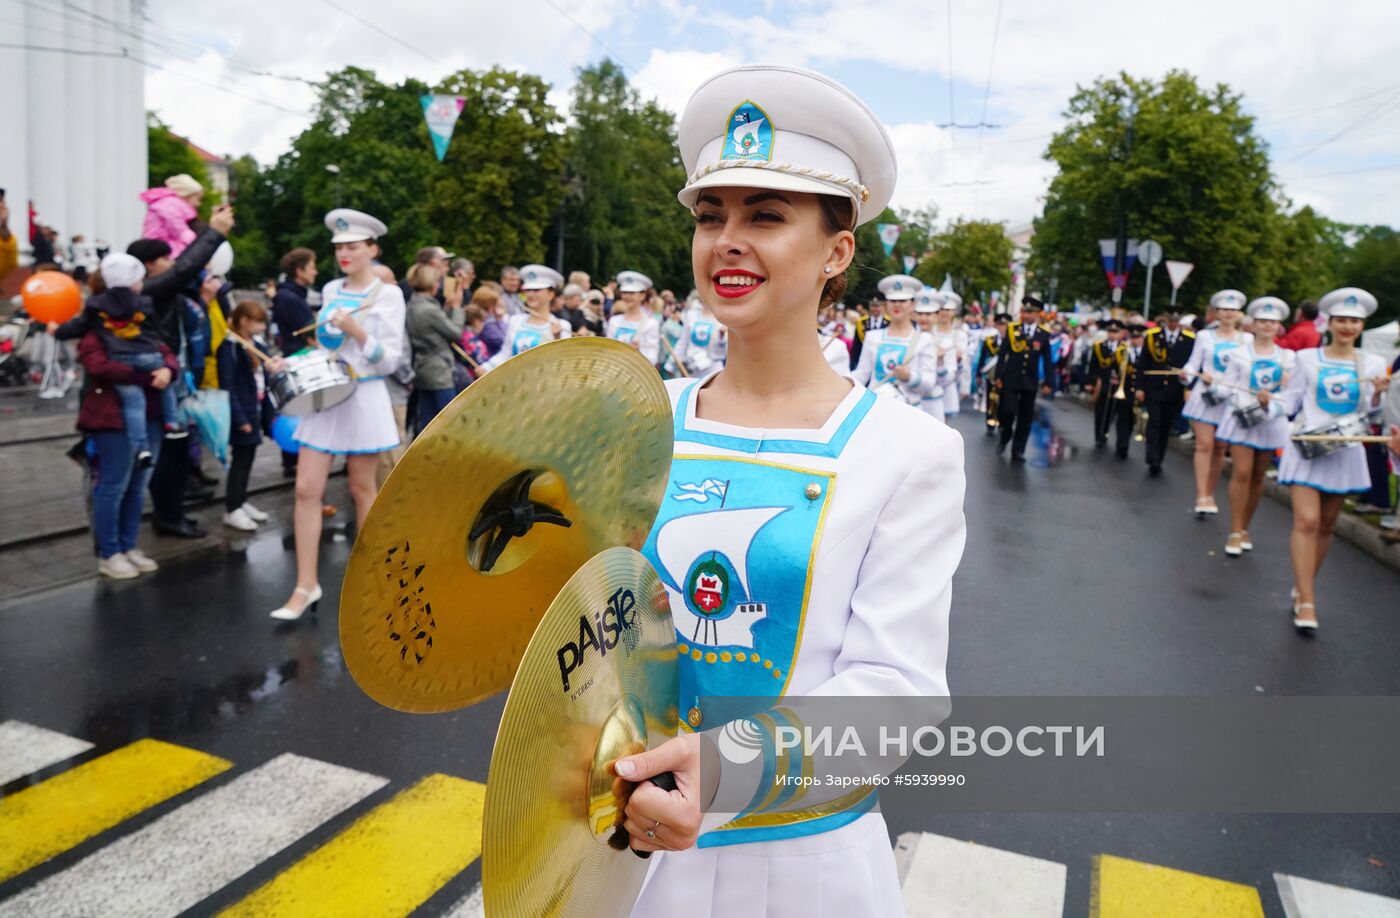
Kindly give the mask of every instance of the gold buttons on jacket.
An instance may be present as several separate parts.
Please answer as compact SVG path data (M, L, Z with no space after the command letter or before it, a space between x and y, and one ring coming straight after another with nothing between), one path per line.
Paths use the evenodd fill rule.
M813 501L817 500L822 495L822 488L817 482L811 482L806 487L804 491L805 496L808 500Z

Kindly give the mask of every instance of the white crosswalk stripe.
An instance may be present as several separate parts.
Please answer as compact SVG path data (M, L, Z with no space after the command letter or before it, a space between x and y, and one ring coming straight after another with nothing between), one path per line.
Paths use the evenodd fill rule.
M1289 918L1400 918L1400 899L1396 899L1284 874L1275 874L1274 876L1285 915Z
M1063 915L1067 868L1063 864L928 833L905 833L899 840L904 905L909 918L937 915L941 918L979 918L990 915L1014 915L1020 918L1059 918Z
M93 744L36 726L18 721L6 721L0 724L0 785L4 784L77 755L92 748Z
M479 883L464 897L448 909L442 918L483 918L484 912L483 892Z
M105 846L83 860L0 905L0 918L41 915L93 915L155 918L180 914L328 820L388 783L386 779L296 755L285 754L181 806L134 833Z

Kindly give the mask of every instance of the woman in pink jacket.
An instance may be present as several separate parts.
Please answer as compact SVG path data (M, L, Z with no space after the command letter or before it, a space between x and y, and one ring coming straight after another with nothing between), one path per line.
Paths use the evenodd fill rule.
M177 257L196 237L196 232L188 224L196 217L204 192L203 187L190 175L181 173L167 178L163 187L150 188L139 196L148 206L142 233L142 238L162 240L170 245L172 258Z

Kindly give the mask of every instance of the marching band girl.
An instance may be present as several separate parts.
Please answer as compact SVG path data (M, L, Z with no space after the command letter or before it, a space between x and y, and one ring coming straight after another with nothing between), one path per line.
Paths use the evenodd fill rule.
M495 368L509 358L548 341L572 337L569 323L552 315L550 306L563 281L562 275L547 266L532 264L520 268L521 286L527 310L509 317L503 345L489 361L481 366L479 372L483 373Z
M1348 287L1329 292L1319 301L1319 311L1326 316L1330 341L1324 347L1297 352L1297 366L1284 393L1286 414L1301 417L1300 432L1315 430L1348 417L1362 417L1379 404L1390 383L1383 357L1356 348L1367 318L1377 310L1377 298L1363 289ZM1355 442L1315 459L1304 458L1297 443L1289 439L1279 468L1278 483L1290 485L1294 521L1290 545L1295 578L1293 620L1298 633L1311 636L1318 628L1314 589L1316 577L1327 555L1337 517L1347 494L1370 489L1370 477L1364 450Z
M935 339L919 331L914 325L913 312L914 299L922 288L921 282L909 275L894 275L882 279L877 286L885 298L888 326L868 332L859 362L850 375L852 379L877 391L897 391L908 403L917 405L938 386L937 379L938 370Z
M1291 373L1295 362L1295 352L1277 346L1275 339L1289 313L1289 306L1278 297L1266 296L1252 301L1246 310L1252 321L1252 343L1227 353L1223 384L1231 389L1231 409L1225 413L1216 431L1216 440L1227 445L1232 459L1231 477L1228 490L1232 528L1225 547L1227 556L1238 556L1254 548L1247 530L1263 493L1265 476L1274 453L1289 443L1290 426L1277 395ZM1250 409L1254 402L1267 413L1267 419L1248 427L1242 425L1239 412Z
M630 345L639 350L653 366L658 363L660 355L660 323L647 306L647 292L653 287L650 278L636 271L622 271L617 276L619 296L623 304L623 311L613 313L607 324L607 336Z
M902 914L899 882L886 826L872 793L803 795L730 810L723 801L762 800L764 761L773 761L776 719L809 696L845 696L884 706L895 696L919 706L920 723L936 722L939 698L948 694L945 672L951 585L965 543L963 453L959 435L899 399L881 398L830 369L812 328L820 306L840 300L855 251L854 228L877 218L892 196L895 174L894 146L874 114L845 88L814 72L774 64L730 68L700 85L679 122L679 143L688 181L679 198L696 217L691 260L700 294L730 334L725 370L704 380L667 381L674 408L675 452L665 498L643 552L662 575L676 620L682 735L646 752L616 760L616 774L638 784L625 808L633 848L657 852L633 916L756 918ZM751 733L762 750L722 758L731 737ZM679 789L665 792L644 779L671 770ZM805 754L784 752L782 760L802 769L817 767ZM701 788L701 749L718 787ZM905 277L904 311L921 284ZM745 705L748 717L727 710L715 698ZM917 339L904 313L905 349ZM872 354L866 366L899 369ZM713 591L687 588L701 574ZM741 573L729 559L747 559Z
M922 410L946 424L945 407L945 393L954 378L956 361L951 349L940 342L935 325L944 301L944 295L932 288L924 288L916 298L915 313L916 322L921 332L928 335L935 347L934 356L937 384L921 396L918 405Z
M957 320L962 304L962 298L956 293L949 292L942 295L943 302L935 317L935 329L933 336L941 356L945 352L952 369L953 379L952 385L943 385L944 418L956 417L960 412L961 395L965 394L964 385L970 390L970 367L968 359L968 334L966 329L957 324Z
M684 330L675 347L676 356L691 376L703 377L717 372L723 368L726 346L726 329L719 323L697 295L693 306L688 306L684 313Z
M283 621L296 620L323 596L318 580L318 552L322 528L322 502L333 457L345 456L350 491L362 527L376 494L376 470L381 454L399 446L398 430L384 377L398 367L405 349L406 309L401 290L395 284L379 282L373 271L380 249L376 240L388 231L384 223L369 215L349 209L335 209L324 218L343 276L325 284L315 337L317 345L347 363L357 376L353 395L337 405L301 417L295 436L301 447L296 468L294 523L297 581L291 597L270 616Z
M1225 372L1227 353L1249 343L1252 336L1240 330L1241 312L1245 304L1245 295L1238 290L1228 289L1214 293L1209 303L1217 310L1218 329L1202 329L1196 336L1193 350L1185 368L1185 383L1194 387L1182 413L1190 420L1196 445L1193 458L1196 488L1196 498L1193 511L1200 518L1219 513L1214 495L1222 471L1225 446L1216 442L1216 427L1230 409L1228 399L1212 388L1214 381ZM1218 397L1220 401L1213 405L1207 401Z

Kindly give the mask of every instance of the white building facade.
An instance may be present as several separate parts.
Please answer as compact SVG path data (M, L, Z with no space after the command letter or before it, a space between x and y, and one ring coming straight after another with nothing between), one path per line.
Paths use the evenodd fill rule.
M140 234L145 209L138 196L147 184L147 151L142 30L143 0L68 0L49 9L38 4L8 4L0 24L0 42L27 47L0 47L0 181L10 210L10 228L21 241L22 262L28 251L28 201L46 224L55 227L64 248L75 234L120 250Z

